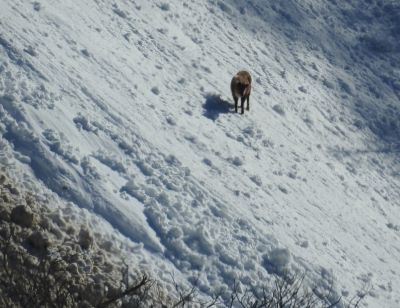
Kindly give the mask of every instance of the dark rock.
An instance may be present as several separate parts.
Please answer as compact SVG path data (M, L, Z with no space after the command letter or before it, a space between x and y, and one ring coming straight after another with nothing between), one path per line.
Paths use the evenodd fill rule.
M23 204L12 209L11 216L11 221L23 227L27 227L28 228L32 227L34 220L34 214L25 206Z
M3 185L4 184L6 180L6 177L3 173L0 177L0 185Z
M14 187L10 184L6 184L5 186L9 191L11 194L16 195L17 195L18 197L19 193L18 189Z
M10 220L10 213L8 209L0 209L0 221L4 221L9 222Z
M45 250L49 247L50 243L50 242L47 236L43 233L39 231L34 231L28 238L28 243L33 247L36 249L41 250Z
M82 248L83 249L89 249L93 244L93 238L90 232L85 228L81 228L79 235L79 244Z

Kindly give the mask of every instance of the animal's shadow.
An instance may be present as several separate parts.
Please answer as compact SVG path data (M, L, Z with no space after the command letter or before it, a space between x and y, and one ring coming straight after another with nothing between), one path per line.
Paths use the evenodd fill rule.
M204 113L202 114L208 118L214 121L218 118L220 114L229 113L231 109L235 106L227 101L222 99L219 95L213 94L208 94L204 97L206 98L204 105L203 103Z

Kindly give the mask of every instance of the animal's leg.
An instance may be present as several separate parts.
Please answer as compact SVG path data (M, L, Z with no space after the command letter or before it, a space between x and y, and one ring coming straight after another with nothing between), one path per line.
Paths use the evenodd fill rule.
M247 96L247 108L246 108L249 112L249 97L251 96Z
M235 111L237 114L238 110L238 97L234 96L233 96L235 104Z
M242 115L244 112L244 105L246 98L245 97L241 97L241 111Z

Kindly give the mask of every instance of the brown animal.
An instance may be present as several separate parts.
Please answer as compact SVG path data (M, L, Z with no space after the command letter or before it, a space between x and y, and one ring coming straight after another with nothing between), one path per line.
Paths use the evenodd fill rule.
M238 99L241 98L241 112L243 115L244 111L244 104L247 99L247 108L246 108L249 112L249 99L251 91L251 87L252 79L250 74L246 71L240 71L232 78L231 85L231 90L232 94L235 104L235 112L238 112Z

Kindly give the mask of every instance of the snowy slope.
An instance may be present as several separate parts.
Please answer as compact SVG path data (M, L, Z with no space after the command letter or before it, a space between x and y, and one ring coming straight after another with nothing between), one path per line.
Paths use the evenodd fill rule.
M122 0L114 3L106 0L32 2L20 0L5 0L0 3L0 125L2 151L1 162L19 171L21 181L39 190L50 191L72 206L86 209L104 221L103 232L121 234L134 244L143 244L135 251L162 280L168 281L171 273L179 273L180 279L191 281L199 275L200 291L207 294L218 288L227 288L237 278L245 285L270 281L270 273L306 272L309 280L323 288L334 280L338 295L348 299L367 284L372 287L366 303L370 307L395 307L399 305L400 269L399 152L400 78L399 51L400 7L393 1L264 1L260 0L190 1ZM231 77L242 68L251 71L254 82L249 111L242 115L233 113L229 87Z

